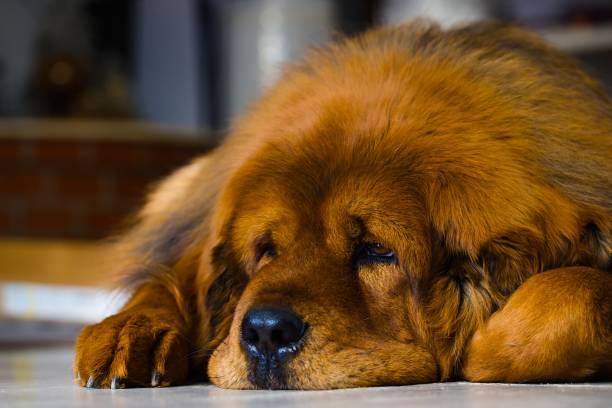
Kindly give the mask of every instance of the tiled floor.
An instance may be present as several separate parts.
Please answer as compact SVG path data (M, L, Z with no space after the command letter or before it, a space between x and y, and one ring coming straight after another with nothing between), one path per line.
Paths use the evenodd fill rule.
M24 350L0 351L0 407L14 408L25 407L91 407L95 408L126 407L233 407L346 407L355 408L364 406L389 407L433 407L437 408L456 407L543 407L612 408L612 384L538 385L520 385L456 383L314 392L284 391L227 391L208 385L201 385L155 389L94 390L77 387L71 382L71 370L72 350L66 347Z

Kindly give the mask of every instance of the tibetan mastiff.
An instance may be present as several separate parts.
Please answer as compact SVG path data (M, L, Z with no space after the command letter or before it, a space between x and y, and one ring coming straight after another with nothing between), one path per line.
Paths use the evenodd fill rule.
M132 296L119 313L84 329L76 342L75 378L80 385L92 387L161 386L208 380L220 387L238 389L321 389L421 383L461 379L492 382L581 381L612 378L612 105L600 86L574 61L523 30L488 21L444 30L433 23L418 21L394 27L381 28L308 53L304 59L288 67L282 78L235 125L226 141L211 153L176 171L153 190L131 229L122 236L110 256Z

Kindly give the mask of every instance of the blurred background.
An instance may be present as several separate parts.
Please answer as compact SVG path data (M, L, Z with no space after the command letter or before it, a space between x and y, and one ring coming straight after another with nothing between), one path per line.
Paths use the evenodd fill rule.
M157 0L1 0L0 5L0 346L69 341L83 323L98 320L120 305L123 297L95 285L108 281L103 264L113 258L98 241L118 230L123 219L140 205L149 184L217 144L233 121L259 93L278 78L283 62L299 57L306 47L345 35L353 36L375 25L400 22L415 17L430 17L446 25L492 17L537 30L552 43L583 61L586 68L612 90L612 0Z

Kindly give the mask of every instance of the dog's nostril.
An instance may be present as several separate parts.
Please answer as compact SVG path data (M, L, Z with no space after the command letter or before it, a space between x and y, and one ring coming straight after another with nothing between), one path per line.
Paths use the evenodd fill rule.
M278 330L273 330L271 333L270 338L271 342L275 344L280 344L283 342L283 338L282 331Z
M245 340L246 341L250 343L257 343L259 339L259 337L256 330L250 328L245 331L243 335Z
M286 353L294 352L295 348L291 347L296 345L303 336L306 326L305 322L298 316L290 310L283 308L257 308L249 311L244 317L241 328L241 344L249 354L255 350L259 353L275 353L281 350Z

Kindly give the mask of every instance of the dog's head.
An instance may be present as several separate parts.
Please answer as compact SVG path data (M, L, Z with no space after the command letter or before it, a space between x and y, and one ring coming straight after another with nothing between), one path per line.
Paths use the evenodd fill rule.
M325 388L430 382L452 373L462 347L455 344L456 322L471 301L464 301L462 291L468 291L467 283L447 273L451 257L446 243L439 238L443 229L446 239L456 236L459 258L466 259L470 244L482 238L481 224L455 216L480 211L478 218L486 217L489 210L480 208L481 197L471 204L469 196L493 175L485 170L502 158L488 158L452 142L458 132L484 132L486 127L503 126L504 114L477 100L463 84L462 71L432 70L430 63L385 54L373 65L369 53L345 55L343 68L314 74L298 69L267 96L241 124L237 131L242 151L250 150L224 187L217 206L211 258L203 261L204 276L210 274L242 281L235 295L231 319L220 314L216 321L225 320L230 330L211 357L208 372L213 383L230 388ZM474 112L468 121L459 113L465 103L472 103ZM435 344L430 333L434 327L449 343ZM496 214L510 204L492 195ZM484 107L492 117L501 117L500 123L482 121ZM487 287L474 280L474 300ZM440 368L441 354L453 355L445 360ZM489 309L493 302L487 300L482 306ZM495 176L505 177L503 168ZM461 167L471 161L469 170Z
M221 204L219 241L213 253L212 264L242 276L247 284L237 304L229 334L212 356L209 371L212 381L224 387L301 388L327 388L381 384L403 384L434 380L438 376L436 363L414 321L419 277L430 270L431 236L418 186L410 172L411 162L402 157L385 123L374 124L368 135L357 134L356 123L347 124L347 129L332 129L324 122L314 123L308 137L291 136L264 145L245 163L226 188ZM363 124L364 117L351 112L346 118ZM386 117L372 112L374 118ZM342 136L331 132L346 131Z

